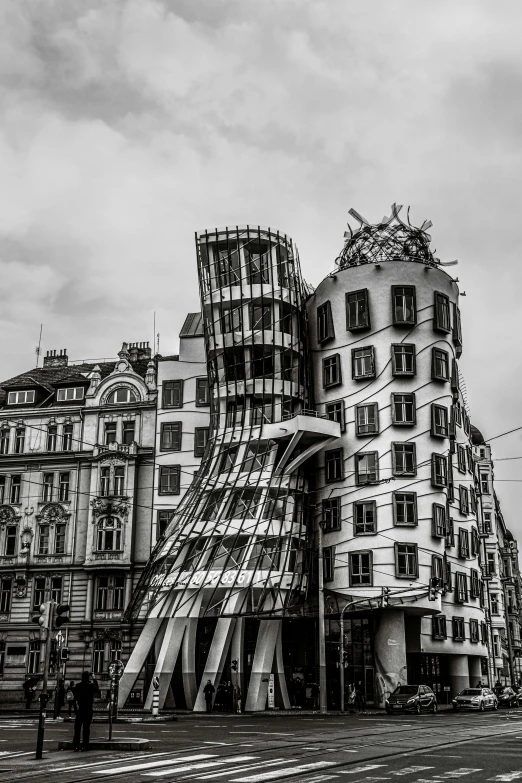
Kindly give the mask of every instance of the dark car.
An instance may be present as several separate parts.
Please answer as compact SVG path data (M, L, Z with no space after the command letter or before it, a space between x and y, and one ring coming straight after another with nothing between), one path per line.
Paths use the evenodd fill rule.
M436 713L438 708L437 698L431 688L425 685L399 685L386 701L385 706L387 714L398 712L414 712L419 715L423 710Z
M505 707L518 707L522 706L522 692L516 693L512 687L505 687L497 692L498 706Z
M498 707L497 697L490 688L467 688L461 691L452 702L453 709L457 711L461 709L474 709L482 711L489 708L496 710Z

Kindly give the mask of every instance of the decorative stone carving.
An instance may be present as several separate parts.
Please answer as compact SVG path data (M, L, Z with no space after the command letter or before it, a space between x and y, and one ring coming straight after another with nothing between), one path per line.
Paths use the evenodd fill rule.
M108 641L113 640L121 640L122 636L121 630L110 628L106 628L102 629L96 629L96 638L103 639Z
M4 526L10 523L16 523L18 518L15 512L11 507L3 504L0 508L0 526Z
M145 378L145 383L150 391L156 391L156 373L155 364L152 358L148 363Z
M103 498L97 497L90 502L93 509L93 522L95 522L102 516L117 516L124 519L127 519L129 512L129 497L117 498L118 499L109 498Z
M90 385L87 391L87 396L94 396L95 392L101 381L101 371L99 365L96 365L88 376L90 381Z
M49 503L42 508L35 518L39 521L44 521L52 525L56 522L61 521L66 521L67 514L63 506L58 503Z

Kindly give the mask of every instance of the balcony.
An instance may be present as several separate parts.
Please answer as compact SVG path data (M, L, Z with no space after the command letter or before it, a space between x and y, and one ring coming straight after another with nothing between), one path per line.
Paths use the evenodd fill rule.
M135 456L138 452L138 444L134 442L130 444L120 444L116 442L108 444L95 444L93 451L93 457L103 456L107 454L121 454L127 456Z
M275 439L287 444L284 452L275 470L275 475L288 475L293 472L317 452L335 442L341 436L341 429L339 423L318 415L315 411L305 411L289 417L280 422L268 424L263 424L260 437L264 439ZM300 453L296 455L296 451L299 447Z

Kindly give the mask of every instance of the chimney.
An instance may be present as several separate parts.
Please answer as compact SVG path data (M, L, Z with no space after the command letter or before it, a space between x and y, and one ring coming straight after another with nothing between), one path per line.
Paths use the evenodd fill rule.
M43 368L54 367L68 367L68 360L67 349L60 349L59 355L56 350L48 350L44 358L43 363Z
M135 363L138 359L138 349L137 344L133 343L132 343L130 344L129 345L129 352L130 356L129 359L131 363Z
M130 343L129 346L130 361L133 363L137 361L146 360L150 360L152 357L152 352L150 347L149 342L139 342L135 343Z

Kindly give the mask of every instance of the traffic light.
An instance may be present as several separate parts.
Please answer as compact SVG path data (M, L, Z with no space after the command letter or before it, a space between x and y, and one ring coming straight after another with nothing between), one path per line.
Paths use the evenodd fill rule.
M69 648L65 647L62 647L60 653L61 661L68 661L69 659Z
M70 618L66 615L70 612L70 606L66 604L56 606L55 613L55 627L59 628L63 625L68 623Z
M430 601L434 601L437 600L438 589L439 590L441 586L441 580L437 577L432 577L429 581L429 592L428 596Z
M51 605L48 601L40 605L39 609L39 613L32 616L32 622L39 624L42 630L48 630L50 626Z
M235 659L231 661L231 670L237 672L238 668L238 660Z
M387 587L383 587L382 590L382 608L384 608L388 607L389 603L389 595L390 589Z

